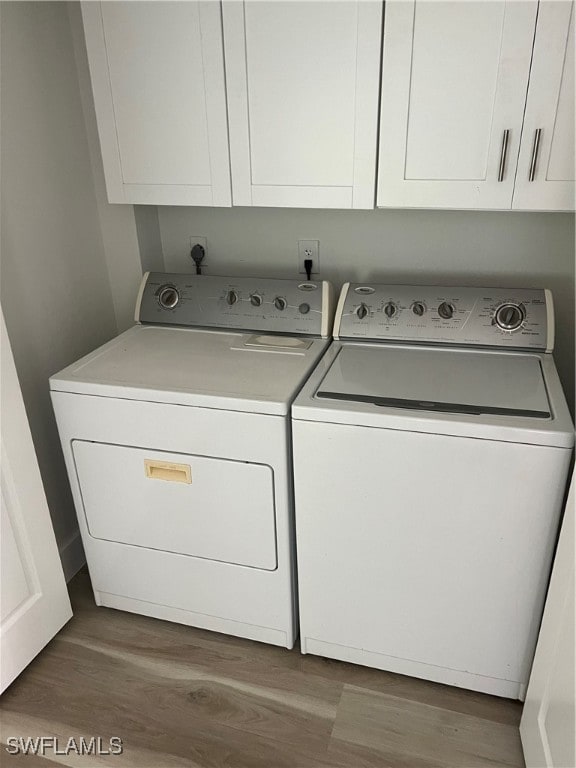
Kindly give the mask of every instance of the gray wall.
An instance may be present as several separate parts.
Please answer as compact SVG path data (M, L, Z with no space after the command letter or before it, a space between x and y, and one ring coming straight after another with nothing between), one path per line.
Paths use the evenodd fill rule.
M1 3L1 145L2 163L1 186L1 301L53 522L65 566L81 556L75 514L48 392L48 377L114 335L117 329L94 188L66 3L52 2L30 3Z
M104 250L106 267L109 277L116 322L119 331L127 329L133 324L135 300L142 275L140 239L135 220L135 207L131 205L112 205L108 203L94 106L80 6L78 2L67 3L79 87L94 186ZM153 232L153 226L147 228ZM70 43L66 40L67 48ZM147 217L143 214L144 222ZM143 238L144 245L147 239Z
M159 218L165 264L167 271L191 271L193 265L189 257L189 235L207 236L208 242L204 271L209 274L232 274L294 276L297 264L297 239L320 239L320 276L338 285L347 280L374 280L400 282L493 285L525 287L550 287L555 297L557 328L555 356L567 396L572 408L574 404L574 217L570 214L542 213L384 210L374 211L343 211L234 208L224 209L160 207Z
M158 214L158 210L155 206L141 205L134 206L134 211L141 266L143 272L152 271L165 271Z

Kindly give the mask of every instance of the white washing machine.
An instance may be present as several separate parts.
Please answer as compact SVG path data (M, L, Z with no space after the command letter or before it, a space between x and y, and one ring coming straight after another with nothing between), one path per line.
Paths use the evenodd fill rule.
M385 285L345 285L341 294L335 319L334 342L293 404L293 439L300 617L302 651L513 698L524 697L544 602L574 438L573 427L551 353L554 333L552 298L549 291Z
M137 325L50 379L51 393L96 600L100 604L292 648L297 630L291 455L290 404L328 345L332 319L331 287L325 283L151 273L143 278L136 311Z

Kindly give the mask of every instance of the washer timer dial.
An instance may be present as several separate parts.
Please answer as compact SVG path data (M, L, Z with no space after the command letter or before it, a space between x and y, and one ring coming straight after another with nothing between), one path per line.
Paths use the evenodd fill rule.
M514 303L505 303L498 307L494 315L494 322L502 330L511 332L519 329L524 322L526 315L523 305Z

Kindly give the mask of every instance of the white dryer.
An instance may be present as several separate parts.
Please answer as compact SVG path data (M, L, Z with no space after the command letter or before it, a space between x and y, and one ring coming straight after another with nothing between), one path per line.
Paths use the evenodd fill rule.
M301 641L303 651L512 698L523 699L541 618L574 439L573 426L552 357L554 331L552 297L548 291L387 285L345 285L338 302L333 343L294 403L292 412Z
M292 648L297 631L291 457L290 404L329 343L332 315L331 289L327 283L150 273L143 278L136 311L137 325L50 379L51 393L97 604L104 605L280 645Z

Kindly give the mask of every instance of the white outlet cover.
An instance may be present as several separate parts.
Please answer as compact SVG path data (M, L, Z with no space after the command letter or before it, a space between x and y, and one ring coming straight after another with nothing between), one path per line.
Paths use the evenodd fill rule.
M304 261L309 258L313 260L312 270L312 274L319 274L320 270L319 253L319 240L305 239L307 240L298 240L298 270L300 274L307 274L304 265Z

